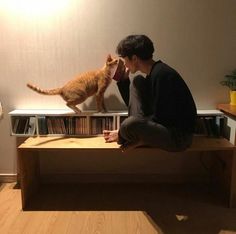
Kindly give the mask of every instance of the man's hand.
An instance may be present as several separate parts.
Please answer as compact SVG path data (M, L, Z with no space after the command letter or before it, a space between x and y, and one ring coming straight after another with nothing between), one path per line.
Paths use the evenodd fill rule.
M113 142L117 142L118 138L118 130L103 130L103 136L106 142L106 143Z

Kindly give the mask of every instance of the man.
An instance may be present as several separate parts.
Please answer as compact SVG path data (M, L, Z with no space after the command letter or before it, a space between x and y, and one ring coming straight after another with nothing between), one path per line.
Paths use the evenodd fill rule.
M104 130L104 137L107 142L117 141L123 150L140 146L157 147L169 151L183 151L191 145L195 125L196 113L196 107L190 91L186 84L177 71L161 61L154 61L153 58L154 47L152 42L146 35L130 35L120 41L117 47L117 54L122 58L127 69L132 73L139 71L145 74L146 78L140 75L135 76L131 83L128 76L124 75L117 83L121 95L128 107L128 118L123 121L119 130L112 131Z

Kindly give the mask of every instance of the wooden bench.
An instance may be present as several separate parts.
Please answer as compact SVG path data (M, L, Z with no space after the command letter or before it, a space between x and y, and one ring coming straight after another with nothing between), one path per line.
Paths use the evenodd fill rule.
M46 151L66 151L75 152L77 154L89 151L97 152L99 150L115 151L122 155L121 151L116 143L105 143L103 137L87 137L83 138L61 137L30 137L18 147L18 155L19 167L22 201L22 207L24 210L31 197L40 187L40 171L39 152ZM223 138L211 138L203 136L195 136L191 148L184 152L210 152L212 156L216 155L219 159L223 161L225 166L223 170L216 175L222 183L225 192L228 197L229 207L236 207L236 169L235 146L227 140ZM146 153L151 151L155 151L156 155L163 153L162 150L155 148L136 148L135 151L142 151Z

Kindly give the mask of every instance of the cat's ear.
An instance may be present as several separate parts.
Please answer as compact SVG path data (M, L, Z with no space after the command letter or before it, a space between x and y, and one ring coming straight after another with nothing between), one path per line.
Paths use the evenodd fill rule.
M107 58L107 60L105 61L110 62L113 60L110 53L109 55L108 53Z
M106 64L107 66L111 66L117 64L118 63L118 59L112 59L111 61L107 61Z

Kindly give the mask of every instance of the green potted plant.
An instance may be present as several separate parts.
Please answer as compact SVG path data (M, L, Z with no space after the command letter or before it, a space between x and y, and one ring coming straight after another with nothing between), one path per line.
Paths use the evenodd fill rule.
M230 105L236 105L236 69L235 69L229 74L225 75L225 80L221 81L220 84L224 86L227 86L230 90Z

